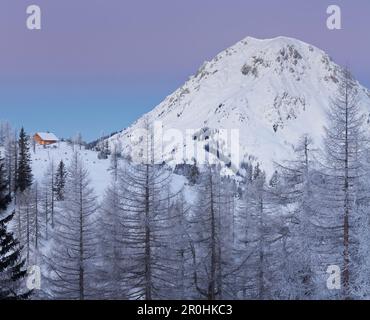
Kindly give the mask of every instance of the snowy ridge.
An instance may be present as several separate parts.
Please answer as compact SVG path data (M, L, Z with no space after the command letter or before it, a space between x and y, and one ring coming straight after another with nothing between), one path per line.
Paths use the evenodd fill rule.
M209 62L205 62L196 74L149 113L138 120L130 127L109 139L111 144L118 140L122 143L126 152L130 151L131 137L135 129L144 127L145 118L150 123L161 120L164 130L175 128L184 131L188 129L240 129L240 142L242 153L261 163L267 172L272 172L274 162L290 157L292 146L302 134L308 133L312 136L316 144L321 145L321 137L326 120L325 111L336 91L338 79L341 67L334 63L326 53L316 47L295 39L283 37L261 40L248 37L219 54ZM361 107L368 115L370 107L370 92L359 84L361 103Z

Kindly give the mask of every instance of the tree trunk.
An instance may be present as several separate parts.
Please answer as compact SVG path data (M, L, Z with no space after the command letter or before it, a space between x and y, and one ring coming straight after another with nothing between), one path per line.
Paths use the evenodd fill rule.
M259 225L260 229L259 250L259 264L258 285L258 292L259 300L264 300L265 298L264 276L264 258L265 260L264 253L264 249L263 228L263 209L264 211L263 205L263 201L262 196L261 194L260 205L260 210Z
M147 163L146 168L146 177L145 200L145 282L146 280L145 289L145 299L148 301L152 300L152 280L151 259L151 232L149 223L150 215L150 208L149 203L150 199L149 180L149 166Z
M83 201L82 189L82 185L81 184L79 189L80 193L80 230L80 247L79 276L79 286L80 300L85 300L85 293L84 264L84 247L83 226L84 223L83 218L83 209L82 205Z
M212 300L212 301L216 299L216 258L217 260L216 253L216 232L215 217L214 198L213 189L212 172L210 177L211 207L211 262L210 279L208 293L208 300Z
M349 299L350 272L349 269L349 208L349 159L348 122L348 86L346 86L346 104L345 108L346 112L345 125L345 173L344 190L345 194L344 213L344 262L343 279L344 299Z

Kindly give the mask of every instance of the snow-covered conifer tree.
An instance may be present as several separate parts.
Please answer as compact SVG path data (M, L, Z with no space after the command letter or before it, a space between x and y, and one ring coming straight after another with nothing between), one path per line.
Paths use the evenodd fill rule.
M24 269L25 265L25 260L22 259L21 252L22 249L17 239L15 239L13 234L9 229L9 225L14 216L14 212L10 215L5 212L11 200L8 194L8 189L4 162L2 158L0 158L0 300L9 299L15 300L18 299L27 299L31 292L28 292L25 285L25 278L27 271Z
M361 178L364 174L364 162L363 157L367 147L367 139L364 133L364 116L360 110L358 92L354 81L349 71L345 69L341 75L337 94L328 111L329 126L325 128L324 147L324 156L322 173L323 179L321 194L323 206L320 212L320 226L323 231L322 237L326 245L326 253L322 255L323 264L340 266L342 273L342 298L348 299L356 295L356 280L358 276L358 250L357 227L361 218L361 212L358 205L364 205L364 197L367 192L361 184Z
M69 167L66 188L65 200L61 203L61 207L55 218L56 222L53 237L53 247L49 252L46 261L49 271L48 281L50 285L50 295L56 299L78 299L82 300L94 297L94 260L96 256L96 215L97 207L96 198L92 188L88 172L83 163L78 153L75 153Z
M303 135L295 149L295 159L277 165L277 168L281 174L281 188L279 196L288 214L287 221L287 226L289 229L289 235L286 241L287 258L285 262L285 275L284 294L286 298L293 299L313 299L315 296L315 275L314 256L317 251L317 245L316 227L313 221L317 205L314 193L314 187L313 180L315 176L315 167L313 154L314 150L312 139L307 135Z
M210 300L234 297L236 293L232 285L236 283L233 281L240 266L235 263L233 252L234 248L233 229L234 225L234 207L231 203L234 199L234 193L227 192L227 183L222 179L219 166L213 165L206 165L200 175L199 183L197 191L198 195L191 219L191 226L193 270L194 284L198 297Z

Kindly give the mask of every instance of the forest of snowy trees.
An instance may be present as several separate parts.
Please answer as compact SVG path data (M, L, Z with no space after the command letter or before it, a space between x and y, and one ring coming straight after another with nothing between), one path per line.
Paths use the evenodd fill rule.
M78 148L68 163L50 163L46 169L44 177L36 180L31 169L31 142L24 129L17 134L6 124L1 125L0 142L3 151L0 158L0 299L130 299L134 300L187 299L219 300L224 299L303 299L359 299L370 298L370 182L370 151L368 143L370 135L365 118L358 106L356 87L349 72L345 71L340 82L337 95L327 113L329 126L325 129L323 149L317 148L309 135L302 136L295 147L295 158L276 165L274 176L268 178L260 165L243 162L236 177L224 175L220 165L193 165L181 171L187 178L186 188L174 192L171 186L175 171L164 164L134 163L117 155L117 150L111 150L110 186L100 202L96 194ZM41 289L29 291L25 284L27 266L40 266L42 273ZM327 287L328 267L335 265L341 269L339 290L331 290Z

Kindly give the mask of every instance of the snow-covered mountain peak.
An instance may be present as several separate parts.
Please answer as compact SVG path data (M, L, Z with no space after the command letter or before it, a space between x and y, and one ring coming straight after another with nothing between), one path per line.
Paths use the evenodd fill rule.
M267 171L273 171L272 161L279 161L289 156L292 146L302 134L309 133L319 145L321 141L322 129L326 120L325 111L336 91L341 67L334 63L325 52L311 45L292 38L282 37L263 40L247 37L219 54L212 60L204 63L198 71L183 85L150 112L121 133L110 138L110 142L121 140L127 152L130 148L130 139L134 130L143 127L145 121L152 123L160 121L164 130L173 128L184 131L194 129L200 132L216 132L220 129L239 129L242 152L262 163ZM359 85L364 111L369 112L370 93ZM202 139L201 133L194 138ZM175 145L171 152L178 151Z
M266 40L262 40L248 37L233 46L220 53L212 60L204 64L185 86L186 87L191 86L191 82L207 82L202 79L208 79L210 75L219 75L211 78L224 78L225 83L230 78L234 79L238 78L241 86L254 82L273 75L298 81L305 77L309 77L311 72L316 72L315 76L322 77L335 78L336 68L332 63L330 57L323 51L315 47L295 39L284 37L279 37Z

